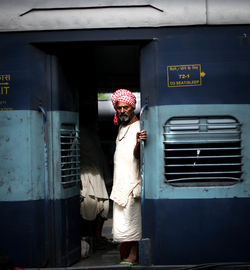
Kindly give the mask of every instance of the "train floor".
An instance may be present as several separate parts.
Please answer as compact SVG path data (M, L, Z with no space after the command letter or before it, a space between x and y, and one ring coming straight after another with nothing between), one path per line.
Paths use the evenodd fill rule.
M86 258L82 258L80 261L73 265L71 266L74 267L92 267L96 266L99 267L103 266L105 267L114 265L114 267L118 263L120 258L119 251L119 247L118 245L113 243L112 240L112 219L109 219L105 221L102 232L102 235L105 239L102 245L95 245L95 243L92 243L92 247L89 252L89 254Z

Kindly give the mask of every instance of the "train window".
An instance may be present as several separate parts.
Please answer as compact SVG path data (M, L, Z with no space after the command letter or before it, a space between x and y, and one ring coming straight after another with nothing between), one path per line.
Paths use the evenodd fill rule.
M232 185L242 180L241 178L242 174L241 135L241 124L235 118L231 117L175 117L168 120L164 126L164 149L165 171L165 182L175 186L205 186Z
M80 181L80 152L79 131L76 127L75 124L62 124L60 131L61 156L61 182L64 187L69 187Z

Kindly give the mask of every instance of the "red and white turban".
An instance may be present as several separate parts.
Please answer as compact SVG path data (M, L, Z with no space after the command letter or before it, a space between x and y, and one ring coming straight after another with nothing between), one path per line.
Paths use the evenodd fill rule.
M113 93L112 98L112 102L115 109L115 107L117 102L122 102L130 105L134 108L136 108L136 98L134 94L130 91L126 89L120 89ZM117 113L115 113L114 120L114 124L117 125L118 125L118 117Z

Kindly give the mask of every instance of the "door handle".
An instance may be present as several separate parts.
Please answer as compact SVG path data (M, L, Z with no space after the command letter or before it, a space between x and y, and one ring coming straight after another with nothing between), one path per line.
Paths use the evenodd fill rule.
M144 141L141 140L140 145L140 162L141 178L142 182L141 199L141 206L142 216L144 216L144 208L145 190L145 181L144 164ZM148 107L148 105L147 103L143 105L140 111L140 129L143 130L144 128L144 121L143 116L145 111Z

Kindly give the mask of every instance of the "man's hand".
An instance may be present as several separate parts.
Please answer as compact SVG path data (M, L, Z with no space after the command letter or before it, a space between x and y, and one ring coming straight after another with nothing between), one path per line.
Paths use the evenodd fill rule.
M137 142L138 144L141 140L146 141L147 137L147 134L146 130L141 130L143 131L138 132L136 136Z

